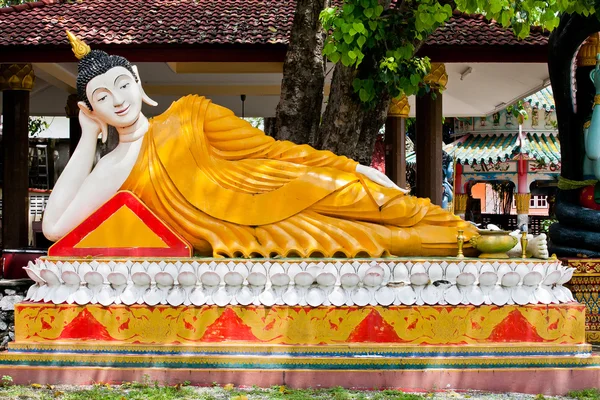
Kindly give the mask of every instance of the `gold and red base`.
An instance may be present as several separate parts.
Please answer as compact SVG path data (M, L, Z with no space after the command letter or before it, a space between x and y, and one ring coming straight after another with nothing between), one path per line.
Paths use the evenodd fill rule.
M399 387L428 390L432 387L445 387L547 393L561 393L600 377L600 357L592 354L590 345L585 343L585 306L575 303L552 305L502 306L414 306L320 307L204 306L200 307L67 305L20 303L15 308L15 342L9 344L9 351L0 354L0 374L9 374L19 383L36 382L41 383L105 381L117 382L140 379L145 373L161 381L175 382L188 380L195 384L224 383L265 386L283 384L296 387L333 386L358 387ZM533 374L557 385L536 386Z
M552 305L506 306L412 306L320 307L204 306L200 307L186 306L175 307L167 306L84 305L22 303L15 306L15 344L34 343L62 343L103 342L116 344L159 345L194 345L210 343L235 342L248 344L319 345L365 343L378 343L412 345L455 345L513 343L521 342L546 344L577 345L585 343L584 320L585 306L575 303Z

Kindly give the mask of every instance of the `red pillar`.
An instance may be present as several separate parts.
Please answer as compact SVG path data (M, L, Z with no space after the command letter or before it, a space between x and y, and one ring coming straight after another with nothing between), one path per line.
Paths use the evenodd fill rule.
M527 226L529 221L529 211L531 196L529 189L528 176L529 162L521 155L517 163L518 182L517 189L518 193L515 195L516 199L517 213L517 223L518 227Z

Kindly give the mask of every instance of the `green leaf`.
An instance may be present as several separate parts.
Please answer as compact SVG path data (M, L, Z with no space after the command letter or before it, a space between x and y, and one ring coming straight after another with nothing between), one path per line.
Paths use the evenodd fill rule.
M421 77L420 76L416 74L412 74L410 77L410 82L413 86L417 86L420 82L421 81Z
M376 30L378 25L377 22L373 21L369 21L368 24L371 30L374 31Z
M349 34L344 34L344 38L343 36L344 42L347 42L345 43L349 44L353 42L353 36L352 36Z
M363 102L367 102L369 99L369 94L366 89L362 88L361 88L359 92L359 96L361 101Z
M375 11L371 8L367 8L363 11L364 15L368 18L371 18L373 16L374 12Z
M363 24L359 22L360 23L353 23L353 28L359 33L363 33L365 30L365 28Z
M360 49L361 48L362 48L364 44L366 41L366 40L365 36L361 36L357 38L357 43Z
M439 23L445 22L448 18L448 16L446 14L442 13L436 13L434 17L435 17L435 20Z
M348 52L348 56L350 59L355 60L357 58L357 54L353 51L352 50Z
M503 6L500 0L489 0L488 8L491 13L497 13L501 11Z
M326 55L328 55L336 51L336 47L334 43L330 42L324 47L323 52Z
M328 55L327 56L331 62L335 64L336 63L340 60L340 53L336 52L335 52Z
M384 9L383 6L379 5L378 4L375 8L375 16L379 17L382 13Z
M347 67L351 66L353 63L352 59L347 55L349 54L342 54L341 59L343 65Z
M501 15L501 23L503 27L508 27L510 23L510 16L508 12L504 11Z

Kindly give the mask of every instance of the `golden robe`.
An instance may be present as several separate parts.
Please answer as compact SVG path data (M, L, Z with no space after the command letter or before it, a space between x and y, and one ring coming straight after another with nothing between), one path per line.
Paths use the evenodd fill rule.
M424 199L405 195L398 190L386 188L374 183L355 172L356 162L328 151L318 151L307 145L297 145L288 141L276 141L226 109L203 97L187 96L177 101L163 114L152 119L136 164L122 188L133 192L161 218L190 242L199 254L230 257L315 256L333 257L380 256L456 255L457 228L464 229L467 240L477 232L471 225Z

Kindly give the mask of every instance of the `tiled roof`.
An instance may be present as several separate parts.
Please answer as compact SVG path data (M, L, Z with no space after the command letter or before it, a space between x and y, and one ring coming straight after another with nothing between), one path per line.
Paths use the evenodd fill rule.
M157 45L168 44L287 44L295 9L295 1L291 0L80 0L66 2L57 0L44 0L36 2L0 9L0 46L67 45L64 29L69 29L92 45L97 44ZM437 30L426 43L437 46L510 45L546 45L547 36L540 32L534 32L526 40L517 40L512 31L503 28L496 23L487 21L480 16L472 16L456 13L445 26Z
M561 161L560 145L556 134L527 133L524 137L523 144L521 144L517 133L502 133L485 135L468 135L450 144L445 145L443 149L459 163L464 165L485 164L507 161L513 159L519 154L523 154L533 160L543 161L547 164L557 164ZM412 165L416 163L416 154L413 152L406 155L407 164Z
M539 106L543 108L545 106L548 108L555 105L553 94L551 86L549 86L535 93L530 96L524 98L524 100L529 102L532 106L539 102Z
M70 2L46 1L24 7L18 6L0 11L0 45L67 45L64 29L70 29L90 45L99 44L193 44L286 43L293 21L295 2L287 0L80 0Z
M448 46L509 45L513 46L528 45L543 45L547 44L549 33L533 27L530 34L527 38L520 40L516 37L511 29L504 28L499 24L494 21L489 21L480 15L468 15L455 12L452 19L443 26L434 32L427 40L425 44L437 46L443 45Z

